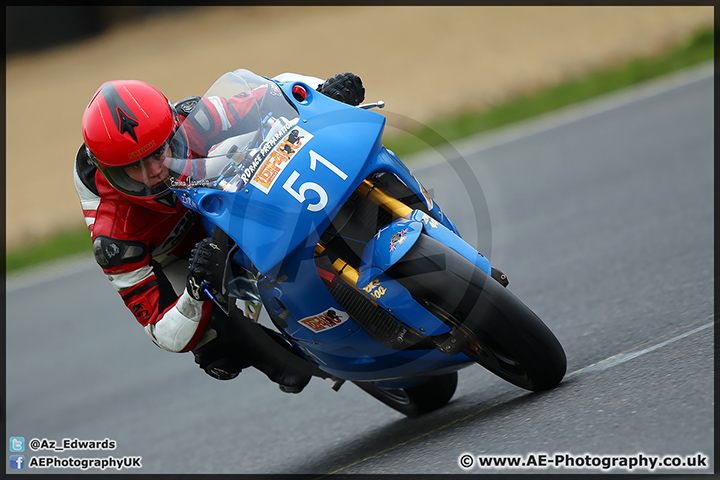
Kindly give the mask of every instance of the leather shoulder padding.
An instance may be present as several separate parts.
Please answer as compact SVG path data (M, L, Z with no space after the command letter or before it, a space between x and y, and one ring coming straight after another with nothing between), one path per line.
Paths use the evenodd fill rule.
M91 161L87 153L86 145L83 143L77 153L76 158L75 167L79 177L83 184L94 194L99 196L95 176L97 169L96 165Z

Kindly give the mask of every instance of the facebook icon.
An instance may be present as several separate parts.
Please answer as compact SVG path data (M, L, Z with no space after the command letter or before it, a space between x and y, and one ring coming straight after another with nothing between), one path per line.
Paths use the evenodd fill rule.
M11 455L10 458L10 469L13 470L23 470L24 468L24 455Z

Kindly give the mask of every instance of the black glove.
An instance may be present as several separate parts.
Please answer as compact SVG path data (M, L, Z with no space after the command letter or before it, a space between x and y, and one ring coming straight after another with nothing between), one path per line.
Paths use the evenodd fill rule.
M191 253L187 283L187 290L190 295L197 300L201 301L205 301L210 299L201 283L205 282L213 296L217 295L221 291L224 279L224 270L227 257L227 245L222 244L211 237L207 237L196 244Z
M365 94L365 90L362 84L361 78L352 73L346 72L332 77L327 80L317 88L317 92L344 103L355 106L359 105L364 100Z

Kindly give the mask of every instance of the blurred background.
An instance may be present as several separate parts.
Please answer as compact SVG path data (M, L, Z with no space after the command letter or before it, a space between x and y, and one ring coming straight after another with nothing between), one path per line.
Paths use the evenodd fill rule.
M112 439L119 445L114 452L64 452L75 457L143 455L143 473L315 473L462 473L457 461L461 454L560 453L678 455L708 454L714 470L713 299L713 114L714 80L711 49L705 49L701 66L593 102L456 145L467 170L419 159L409 164L464 234L477 220L457 182L458 171L478 177L492 222L492 262L509 275L511 290L540 316L560 339L568 357L568 376L558 389L537 394L522 392L479 367L463 370L452 404L426 417L409 421L349 384L336 393L329 382L313 381L300 396L283 395L260 373L250 368L233 382L218 382L198 370L191 355L169 355L148 341L90 254L6 278L6 437ZM38 256L34 240L72 229L83 234L76 241L91 246L71 177L74 159L82 140L80 125L84 108L101 83L114 79L140 79L156 85L173 101L202 93L223 73L242 67L266 76L294 72L323 77L350 70L363 77L367 101L384 100L392 134L399 120L430 124L433 119L480 111L640 58L664 59L702 31L703 45L713 42L714 7L133 7L6 7L6 233L8 248L28 244L31 255ZM612 82L600 74L590 76L604 86Z
M8 249L85 225L72 181L73 159L82 142L80 123L84 107L101 83L110 79L131 78L153 83L173 102L190 95L200 95L224 72L243 67L269 77L286 71L326 77L348 70L359 74L365 83L367 101L385 99L389 110L421 122L467 110L480 110L593 70L641 56L657 55L683 41L702 28L714 25L712 6L666 7L293 7L234 6L230 7L164 7L156 6L6 7L6 237Z
M6 54L11 55L22 53L28 53L79 41L88 40L110 28L144 19L179 11L190 10L196 7L138 6L121 7L109 6L91 6L11 6L6 9Z

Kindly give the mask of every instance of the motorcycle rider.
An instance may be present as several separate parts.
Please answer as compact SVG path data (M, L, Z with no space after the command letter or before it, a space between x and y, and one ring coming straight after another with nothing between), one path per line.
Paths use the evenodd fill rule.
M82 120L83 143L76 156L74 181L92 241L95 259L128 308L156 345L170 352L193 352L197 364L210 376L222 380L234 379L244 367L254 366L263 372L285 392L298 393L312 377L300 357L289 355L289 344L277 333L249 320L236 310L231 322L200 286L204 281L211 293L220 291L227 251L227 244L205 234L198 214L184 207L165 183L167 168L163 163L170 149L168 143L180 126L196 146L203 145L208 148L234 126L241 128L243 117L255 100L252 95L225 99L189 97L173 105L156 87L134 79L104 82L87 105ZM339 101L356 106L365 98L361 78L345 72L327 80L290 74L278 75L274 80L281 82L299 80L317 87L317 91ZM196 106L206 109L206 125L183 121Z

